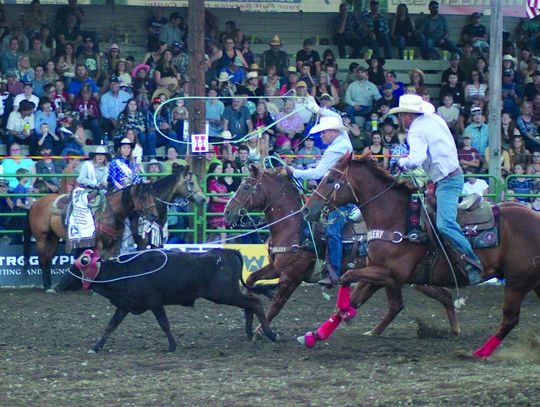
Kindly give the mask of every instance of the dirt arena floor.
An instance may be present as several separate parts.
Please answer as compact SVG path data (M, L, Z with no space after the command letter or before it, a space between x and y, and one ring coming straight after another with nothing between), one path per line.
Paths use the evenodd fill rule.
M302 349L295 337L314 328L332 314L334 300L325 301L318 286L300 287L272 325L280 334L280 342L273 343L266 339L248 342L243 331L243 314L237 309L198 300L195 308L167 307L173 332L179 344L177 353L166 353L167 341L152 314L130 315L113 335L100 354L87 354L87 350L101 334L114 310L107 300L97 295L80 292L47 294L37 289L0 289L0 406L360 406L540 406L540 300L532 293L525 300L520 323L490 360L478 361L467 356L493 333L499 323L502 286L484 286L463 290L468 299L466 308L460 314L463 333L458 339L449 338L447 321L442 307L409 288L404 290L405 310L380 338L361 335L373 326L385 311L385 295L380 292L361 309L353 324L339 327L331 339L310 350ZM420 334L418 321L430 328Z

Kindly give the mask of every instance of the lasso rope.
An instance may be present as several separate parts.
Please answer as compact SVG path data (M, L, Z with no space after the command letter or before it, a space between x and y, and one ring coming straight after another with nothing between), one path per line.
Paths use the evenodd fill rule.
M159 134L170 141L185 144L191 144L190 141L177 140L170 137L161 131L157 123L159 113L164 106L174 101L181 100L200 99L204 100L209 99L213 100L218 99L237 99L241 97L237 96L218 97L198 96L183 96L169 99L161 103L153 114L154 126ZM303 105L301 108L298 108L278 119L266 126L258 128L249 133L237 140L227 140L216 142L209 142L208 145L216 145L228 143L240 143L258 136L278 123L299 112L305 109ZM303 99L306 97L296 96L249 96L248 99Z

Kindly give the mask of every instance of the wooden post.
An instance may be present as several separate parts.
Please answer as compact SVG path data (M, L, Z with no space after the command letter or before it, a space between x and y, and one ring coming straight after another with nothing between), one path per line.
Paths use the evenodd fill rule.
M189 0L188 15L188 39L189 65L188 69L189 75L189 94L195 96L205 96L205 73L206 69L203 69L204 64L205 46L204 42L205 32L205 4L204 0ZM189 101L189 134L203 134L205 131L205 101L202 99L193 99ZM191 166L198 179L201 184L205 182L206 170L206 161L204 153L191 156ZM202 242L202 225L197 223L197 242ZM187 149L191 149L190 144Z
M490 24L490 50L489 73L489 116L488 120L489 130L489 174L494 176L498 179L496 184L492 179L490 182L490 192L494 194L497 190L496 185L501 179L501 119L502 69L502 51L503 11L502 13L503 2L496 0L490 0L491 9ZM495 198L496 202L500 197Z

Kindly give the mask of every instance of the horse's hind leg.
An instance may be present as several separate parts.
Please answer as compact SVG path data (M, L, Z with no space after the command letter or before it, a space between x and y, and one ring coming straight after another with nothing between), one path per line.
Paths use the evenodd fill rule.
M272 279L280 277L277 272L272 263L266 265L260 269L250 274L246 281L246 285L251 286L259 280L264 279Z
M427 296L436 300L442 304L445 308L450 325L451 334L455 336L459 336L461 332L461 329L459 321L456 315L453 298L451 291L447 289L442 287L424 286L414 286L415 289L420 292Z
M528 291L517 291L505 287L504 293L503 312L503 318L499 325L497 332L485 342L486 343L472 354L475 356L485 358L489 357L501 343L502 341L514 327L518 325L519 321L520 311L522 302Z
M124 319L128 313L128 312L121 309L117 308L113 316L109 322L102 337L101 337L89 351L89 353L96 353L100 351L111 334L119 325Z
M38 255L39 263L40 267L42 271L42 280L44 289L47 290L51 288L51 269L52 259L56 253L58 245L58 237L53 234L46 234L48 235L36 237L36 250Z
M168 352L175 352L177 348L177 345L173 336L171 332L169 320L168 319L164 307L160 306L161 307L153 308L151 309L159 324L162 329L165 333L167 337L169 345Z

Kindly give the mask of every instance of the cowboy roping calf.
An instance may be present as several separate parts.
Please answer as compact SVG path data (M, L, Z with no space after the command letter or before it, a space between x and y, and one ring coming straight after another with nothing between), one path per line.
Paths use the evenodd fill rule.
M102 337L91 349L90 353L99 352L112 332L118 327L128 313L139 315L151 309L168 339L170 352L175 351L177 346L171 332L164 305L174 305L193 306L196 299L204 298L215 303L238 306L245 310L246 322L246 332L249 339L253 338L253 314L257 315L265 334L272 340L277 339L268 324L260 299L243 294L240 290L240 282L246 287L242 277L243 260L239 250L222 249L200 254L196 254L170 250L152 250L125 255L102 261L97 253L87 249L73 264L82 274L83 288L92 290L108 299L116 307L116 311L108 324ZM80 283L75 276L70 276L74 283Z

